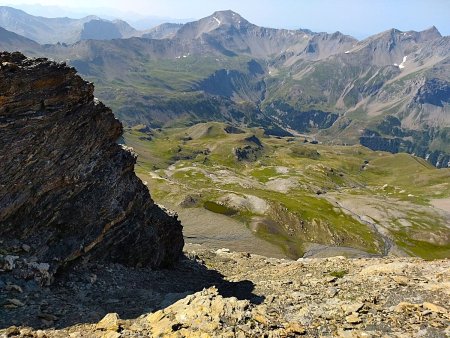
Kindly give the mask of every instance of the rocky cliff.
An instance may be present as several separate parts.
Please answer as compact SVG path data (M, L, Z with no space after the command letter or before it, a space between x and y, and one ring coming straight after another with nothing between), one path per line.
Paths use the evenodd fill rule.
M110 109L94 98L92 84L81 79L73 68L44 59L29 59L19 53L5 53L0 53L0 240L0 269L11 270L17 265L25 269L33 267L46 270L51 277L55 271L71 262L91 260L99 262L115 262L133 266L146 265L154 267L170 264L180 255L183 246L182 227L176 217L170 216L153 202L146 187L134 173L135 155L116 143L122 132L122 125L113 115Z

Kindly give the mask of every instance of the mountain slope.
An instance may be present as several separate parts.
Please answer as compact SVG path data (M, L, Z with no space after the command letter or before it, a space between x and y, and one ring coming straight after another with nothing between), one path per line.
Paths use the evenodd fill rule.
M181 26L163 25L143 38L118 39L109 41L81 41L70 46L56 45L41 47L35 54L67 60L92 81L97 82L97 95L115 108L120 118L130 125L140 123L163 126L194 123L211 120L225 121L252 126L262 126L271 134L310 133L320 141L342 144L364 144L374 149L394 152L405 151L425 158L439 167L448 165L450 116L449 91L450 68L449 64L450 38L441 36L435 27L419 32L392 29L360 41L340 33L316 33L306 30L288 30L267 28L255 26L233 11L219 11L208 17Z
M157 39L172 38L176 33L183 25L184 24L168 23L164 23L153 28L149 30L140 37L144 38L153 39Z
M316 45L317 44L330 46L328 42L322 43L326 34L319 34L304 30L295 30L275 29L260 27L252 24L233 11L220 11L214 13L210 16L194 22L188 23L178 30L173 39L202 41L201 43L213 46L229 55L250 55L256 58L267 58L276 56L286 51L297 54L306 49L312 38L321 37L315 40ZM354 38L346 37L339 41L339 49L335 43L333 48L324 48L333 53L339 52L340 49L344 50L357 41Z
M431 163L440 166L447 166L448 161L445 153L450 151L446 131L450 126L450 107L449 103L450 81L450 70L448 57L450 49L449 37L442 37L435 28L421 32L401 32L397 30L391 30L359 42L350 50L317 61L300 60L288 68L289 72L287 77L285 71L270 81L269 96L263 105L283 118L282 105L289 105L290 115L312 111L333 112L340 114L335 126L320 133L322 139L340 143L357 143L360 137L368 135L363 129L381 129L377 127L384 118L391 116L397 120L404 132L395 134L381 132L381 136L385 139L376 146L371 142L362 143L373 149L391 151L407 151L425 158L434 151L445 152L437 156L442 159ZM402 147L383 147L382 142L403 143Z
M15 51L19 51L30 54L34 54L38 53L42 49L40 45L34 41L0 27L0 43L1 49L6 50Z

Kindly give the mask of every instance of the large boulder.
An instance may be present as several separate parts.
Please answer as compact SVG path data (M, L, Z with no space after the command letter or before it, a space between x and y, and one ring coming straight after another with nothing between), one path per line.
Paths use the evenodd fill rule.
M44 59L29 59L19 53L2 52L0 58L0 254L17 253L26 245L24 255L35 261L49 263L51 273L68 263L83 260L107 261L131 265L164 266L174 262L181 253L183 245L182 226L175 216L170 216L153 202L146 187L134 173L135 155L116 143L122 132L122 124L114 118L113 112L93 97L94 86L80 78L72 67Z

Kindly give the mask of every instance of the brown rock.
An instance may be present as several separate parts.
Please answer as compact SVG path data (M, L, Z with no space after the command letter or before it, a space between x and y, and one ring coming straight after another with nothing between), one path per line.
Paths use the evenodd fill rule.
M243 322L245 315L245 310L249 305L248 301L240 301L233 297L225 299L219 295L216 287L211 287L180 300L163 310L158 311L147 316L146 319L151 328L152 336L174 336L187 337L191 336L202 337L212 337L225 336L224 327L233 327Z
M362 303L355 303L351 304L345 304L341 305L342 309L344 310L345 314L350 314L356 312L358 312L363 308L364 304Z
M102 335L102 338L117 338L121 337L121 334L117 332L111 331L110 331L106 332L106 333Z
M394 311L399 313L407 311L417 310L420 307L418 306L420 305L407 302L400 302L396 307L395 305Z
M96 324L96 329L102 330L113 331L117 332L119 329L119 315L116 313L108 313L101 321Z
M362 322L361 318L360 318L358 313L352 313L345 318L346 322L350 323L351 324L358 324Z
M424 308L436 313L439 313L444 314L448 313L448 310L445 308L432 303L426 302L425 301L422 305Z
M409 282L409 279L407 277L403 276L394 276L392 277L393 279L398 285L403 286L407 286Z
M306 330L304 326L303 326L298 323L288 323L288 325L286 327L286 331L289 335L291 333L297 335L302 335L306 334Z

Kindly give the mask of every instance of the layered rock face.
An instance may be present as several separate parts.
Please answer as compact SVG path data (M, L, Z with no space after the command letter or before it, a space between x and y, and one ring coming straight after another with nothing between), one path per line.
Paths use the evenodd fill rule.
M92 84L81 79L73 68L44 59L29 59L19 53L0 53L0 239L0 248L4 252L20 252L21 248L25 248L25 254L35 261L48 263L51 271L79 258L130 265L146 265L155 267L170 264L180 255L183 246L182 227L176 217L170 216L153 202L147 189L134 172L135 156L116 143L122 132L122 124L113 117L112 111L94 98Z

